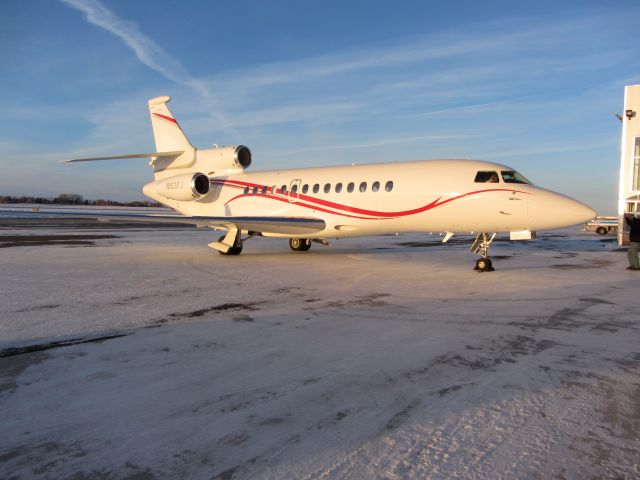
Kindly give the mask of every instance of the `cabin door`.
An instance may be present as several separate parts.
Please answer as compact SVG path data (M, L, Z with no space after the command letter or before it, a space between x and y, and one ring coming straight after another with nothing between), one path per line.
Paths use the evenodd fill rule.
M299 191L301 187L301 179L295 179L291 181L289 188L289 202L294 203L298 201L299 197Z

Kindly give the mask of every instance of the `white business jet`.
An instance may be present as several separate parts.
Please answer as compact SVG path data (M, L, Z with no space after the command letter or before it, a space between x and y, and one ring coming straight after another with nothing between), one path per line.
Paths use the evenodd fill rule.
M67 160L71 162L149 157L155 180L144 186L143 191L146 196L177 211L181 215L117 215L118 218L138 218L142 220L175 220L224 230L228 233L208 245L223 255L239 255L245 239L256 236L289 238L289 247L295 251L308 251L313 242L328 244L328 239L409 232L443 232L445 242L458 233L477 233L471 250L481 256L474 268L480 271L493 271L488 250L497 233L506 232L513 239L533 239L537 230L561 228L585 222L597 216L591 208L571 198L535 186L512 168L496 163L468 160L435 160L248 172L253 157L246 145L197 149L192 146L166 105L171 97L163 96L148 101L157 152L106 157Z

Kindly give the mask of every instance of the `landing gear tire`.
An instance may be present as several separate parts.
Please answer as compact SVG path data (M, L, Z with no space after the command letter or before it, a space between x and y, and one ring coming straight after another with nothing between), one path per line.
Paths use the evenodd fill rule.
M491 260L488 258L481 258L477 260L475 265L474 270L481 272L494 271Z
M604 235L608 233L608 229L604 227L599 227L596 229L596 233L600 235Z
M228 255L239 255L242 251L243 246L243 242L241 238L237 237L236 242L235 241L234 246L230 247L228 251L226 252L219 251L218 250L219 254L227 256ZM222 243L225 237L226 236L221 236L218 241Z
M310 248L312 243L310 239L296 238L291 238L289 241L289 247L294 251L308 251Z

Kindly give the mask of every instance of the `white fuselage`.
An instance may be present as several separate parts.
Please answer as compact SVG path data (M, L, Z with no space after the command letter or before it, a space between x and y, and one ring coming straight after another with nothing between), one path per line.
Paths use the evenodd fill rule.
M517 232L559 228L580 223L594 217L595 213L591 208L571 198L525 183L506 183L502 172L514 172L510 167L490 162L467 160L430 160L420 161L267 171L246 172L210 178L211 191L198 201L182 202L162 201L185 215L304 217L324 219L326 226L325 230L305 236L311 238L332 238L388 234L400 232ZM478 181L477 172L497 172L499 182ZM262 232L268 236L286 236L275 233Z

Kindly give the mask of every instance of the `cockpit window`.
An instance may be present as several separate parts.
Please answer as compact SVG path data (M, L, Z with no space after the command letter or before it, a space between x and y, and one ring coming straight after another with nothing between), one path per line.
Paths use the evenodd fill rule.
M475 178L475 183L498 183L499 181L498 173L494 171L478 171Z
M501 171L502 178L505 183L531 184L532 183L523 176L517 172L513 171Z

